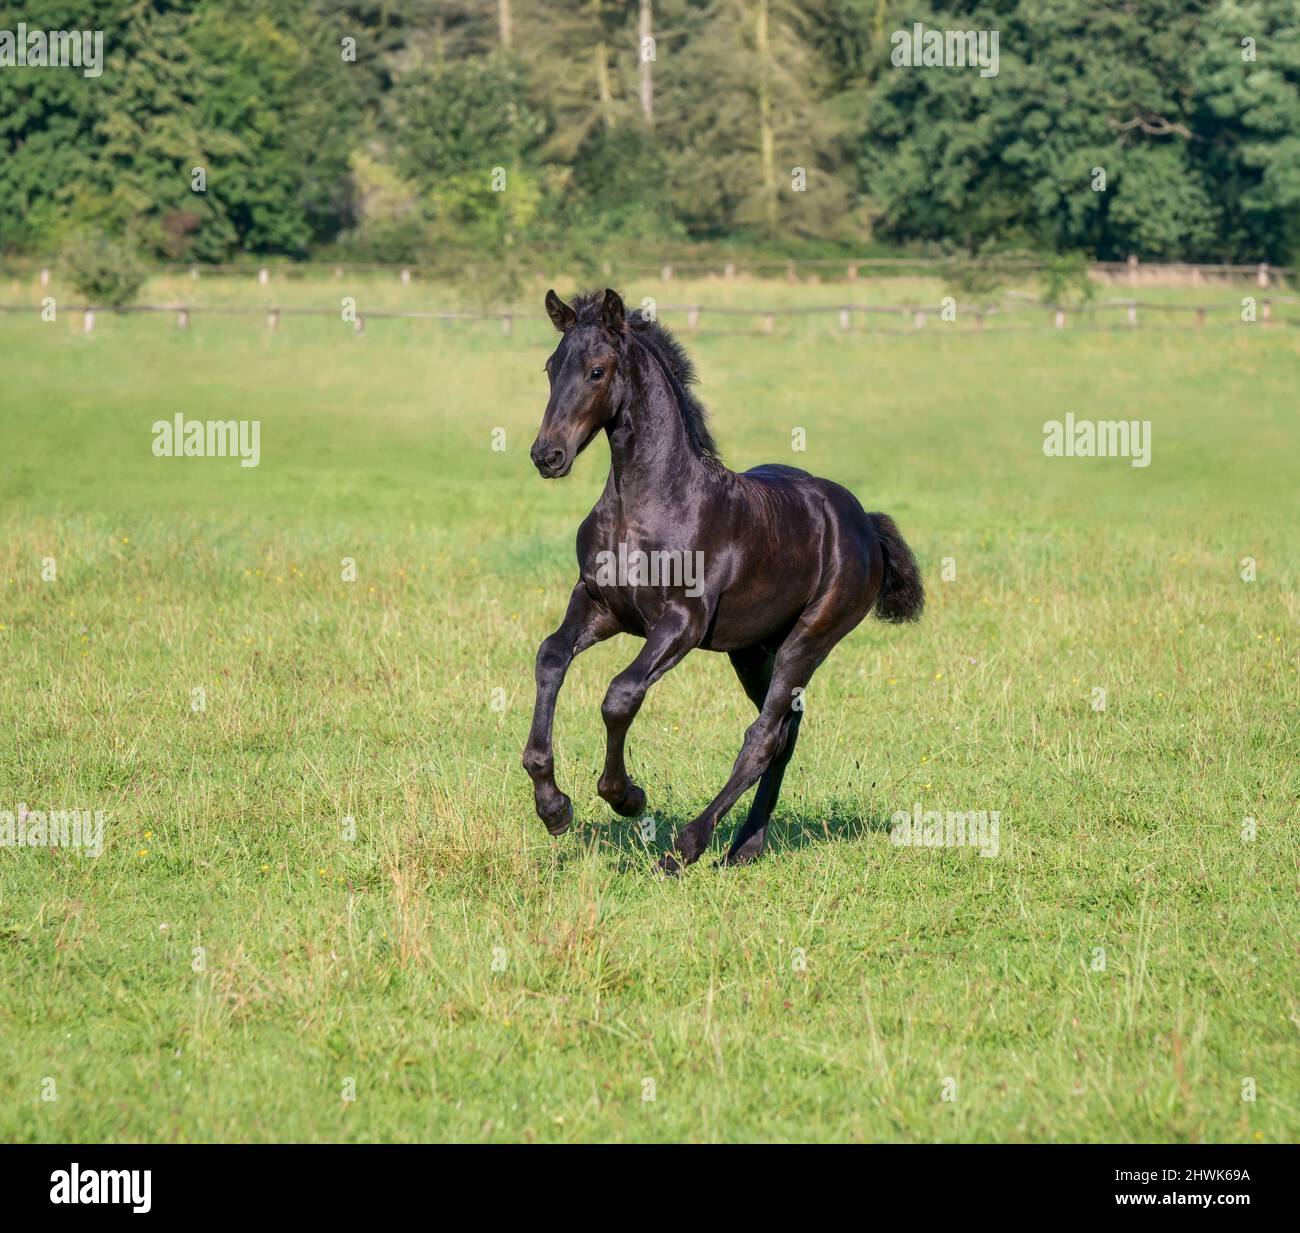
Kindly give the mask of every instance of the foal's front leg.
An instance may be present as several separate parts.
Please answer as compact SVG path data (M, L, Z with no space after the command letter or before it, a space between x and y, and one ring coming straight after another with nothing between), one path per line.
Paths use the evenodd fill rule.
M697 645L707 629L707 614L700 604L666 606L659 620L649 632L644 646L630 665L612 680L602 706L602 714L607 730L607 746L605 766L598 782L598 793L619 815L638 817L645 809L645 795L642 789L628 779L624 758L626 734L641 706L649 688Z
M582 651L620 631L621 627L607 610L593 601L580 580L573 590L565 617L559 628L541 643L536 658L536 701L530 734L523 755L523 765L533 782L536 811L550 833L556 835L563 833L572 823L573 813L571 799L555 785L552 745L552 727L557 696L573 658Z

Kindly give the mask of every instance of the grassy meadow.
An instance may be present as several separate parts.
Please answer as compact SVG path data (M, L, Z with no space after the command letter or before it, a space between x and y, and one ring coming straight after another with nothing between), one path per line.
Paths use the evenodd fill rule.
M556 840L539 823L519 760L530 718L536 644L559 623L575 573L573 534L604 484L608 451L598 439L564 483L542 483L527 458L545 401L549 324L376 320L359 337L337 319L195 315L186 331L165 315L40 318L0 314L0 715L0 810L105 810L103 853L0 847L0 1140L664 1140L1281 1141L1300 1134L1297 896L1300 332L1290 325L1159 329L840 332L834 316L780 318L771 338L737 322L691 342L723 457L736 469L779 460L832 477L895 517L925 570L929 606L919 627L864 623L819 671L763 861L723 872L707 857L674 882L652 876L656 855L724 782L752 712L724 656L696 653L654 688L628 740L628 765L657 824L653 843L597 797L604 689L638 644L615 638L574 662L556 714L557 782L575 799L576 827ZM261 463L154 457L152 423L175 416L261 421ZM1043 422L1065 417L1151 421L1152 463L1043 456ZM624 286L629 303L836 304L848 290L741 279ZM1000 812L999 855L891 844L890 817L920 807ZM201 282L208 304L338 304L333 279L260 289L252 279ZM446 306L452 293L367 283L368 305ZM943 291L904 282L855 287L854 301L902 304ZM148 289L155 302L193 297L178 278ZM716 852L745 815L747 795L720 828ZM7 296L36 305L28 281Z

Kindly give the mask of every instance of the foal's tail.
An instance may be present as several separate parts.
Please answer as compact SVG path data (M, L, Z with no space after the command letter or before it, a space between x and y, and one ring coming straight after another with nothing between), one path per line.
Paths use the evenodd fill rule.
M880 619L895 623L919 620L924 606L924 594L920 572L915 559L893 520L885 513L873 512L869 516L879 539L884 559L884 575L881 588L875 602L875 615Z

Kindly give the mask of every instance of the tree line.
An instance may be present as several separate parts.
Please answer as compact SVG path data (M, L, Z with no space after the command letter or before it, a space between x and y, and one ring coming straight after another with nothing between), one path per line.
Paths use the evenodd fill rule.
M916 247L974 255L1012 247L1113 259L1292 262L1300 251L1300 0L995 0L909 5L886 0L192 0L31 0L23 17L28 30L103 29L105 69L93 79L72 68L20 67L6 60L0 33L0 250L50 254L87 231L108 235L155 259L204 262L255 256L329 256L453 265L471 255L505 261L542 249L558 259L589 263L610 252L669 252L688 244L744 245L792 255ZM944 32L997 32L997 72L945 61ZM940 34L934 57L903 65L896 50L917 29Z

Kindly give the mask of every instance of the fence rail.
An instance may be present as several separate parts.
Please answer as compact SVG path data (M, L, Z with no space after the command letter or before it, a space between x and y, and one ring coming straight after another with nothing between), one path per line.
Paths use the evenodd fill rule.
M657 274L661 282L671 282L681 274L718 275L727 280L742 274L783 273L788 282L798 282L800 270L814 272L818 278L841 271L844 281L855 281L862 275L899 276L915 273L941 275L960 267L962 260L952 257L867 257L862 258L762 259L695 258L620 265L619 274ZM338 279L349 273L390 274L407 286L416 278L434 280L474 275L488 266L368 262L268 261L260 263L155 263L145 267L151 274L187 274L195 280L208 276L256 278L260 285L269 285L272 277L291 279L328 272ZM1297 269L1263 262L1240 264L1218 263L1144 263L1132 256L1124 262L1091 262L1088 267L1093 276L1108 282L1127 280L1130 284L1187 281L1195 285L1216 280L1250 278L1263 288L1294 275ZM0 263L0 276L37 275L42 286L48 286L58 263L54 259L11 260ZM1012 275L1037 273L1048 267L1048 260L1030 255L1008 255L989 262L990 268ZM546 272L539 269L528 272L542 279ZM604 273L613 276L613 266L606 262Z
M1059 304L1009 296L999 303L975 303L962 305L950 299L935 305L903 304L892 305L840 304L762 308L702 305L697 303L656 305L658 315L684 316L687 331L698 332L703 317L746 318L760 323L759 333L772 334L777 319L835 315L841 332L853 331L855 316L901 318L913 332L923 329L931 318L939 319L941 329L960 320L971 322L974 330L983 330L989 319L1023 313L1051 318L1054 329L1065 329L1070 319L1123 310L1127 327L1137 328L1140 313L1192 316L1196 328L1205 328L1211 313L1231 319L1233 324L1272 324L1274 305L1300 303L1300 295L1275 295L1264 298L1249 297L1212 304L1172 304L1132 299L1116 299L1078 304ZM358 310L345 314L336 307L241 307L171 303L114 307L91 304L57 306L55 312L82 314L82 333L93 333L97 314L173 314L179 328L189 328L192 315L263 317L268 330L277 330L284 317L334 318L351 327L354 333L364 333L367 320L498 321L503 335L510 336L515 320L546 321L542 312L508 310ZM46 310L39 305L0 304L0 313L44 316Z

